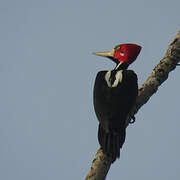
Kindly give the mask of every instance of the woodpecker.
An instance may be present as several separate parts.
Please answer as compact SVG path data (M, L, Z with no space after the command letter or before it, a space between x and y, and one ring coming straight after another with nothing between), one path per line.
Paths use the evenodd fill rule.
M127 70L128 66L135 61L141 50L141 46L134 44L121 44L116 46L112 51L104 52L98 52L92 53L95 55L107 57L117 64L113 70L106 71L102 71L98 72L95 80L93 96L94 109L99 122L98 133L98 140L101 147L103 151L107 156L111 158L113 164L116 159L120 157L120 150L125 142L126 132L126 125L125 123L128 115L135 101L138 94L138 88L137 77L136 73L132 70Z

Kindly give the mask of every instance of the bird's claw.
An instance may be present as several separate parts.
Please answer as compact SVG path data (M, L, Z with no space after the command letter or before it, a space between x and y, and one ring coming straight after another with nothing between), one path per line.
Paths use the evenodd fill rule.
M131 119L129 123L132 124L134 123L136 119L134 115L130 117L132 118Z

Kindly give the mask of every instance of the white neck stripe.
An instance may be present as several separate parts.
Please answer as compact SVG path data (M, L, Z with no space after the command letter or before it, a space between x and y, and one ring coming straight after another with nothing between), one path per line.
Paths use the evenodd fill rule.
M122 73L123 70L121 70L117 72L115 76L116 79L115 80L112 86L113 87L117 87L119 82L121 83L122 81L123 76Z
M106 80L108 86L111 87L110 79L111 75L111 71L108 71L105 76L105 80Z
M113 87L117 87L120 82L121 84L123 77L123 73L122 75L123 70L120 70L119 72L118 70L115 76L115 80L112 85L110 81L111 75L111 71L108 71L105 75L105 80L108 86L108 87L113 88Z
M115 68L116 71L123 62L120 62Z

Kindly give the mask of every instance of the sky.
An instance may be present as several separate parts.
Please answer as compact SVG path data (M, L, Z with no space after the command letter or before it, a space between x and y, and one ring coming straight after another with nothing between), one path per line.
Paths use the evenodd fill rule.
M155 66L164 55L168 46L180 29L179 15L180 0L171 1L157 0L146 1L141 0L131 1L107 0L101 1L93 0L89 1L79 0L30 0L0 0L0 6L0 136L0 179L5 180L59 180L84 179L90 168L93 159L98 148L97 134L98 122L94 112L92 99L94 82L97 72L101 70L114 68L114 63L105 58L93 56L91 52L111 50L117 45L123 43L137 43L143 47L141 52L136 61L131 67L138 75L139 86L144 82ZM155 179L180 179L180 143L179 98L180 86L179 81L180 71L177 67L169 76L168 80L160 87L158 91L140 110L136 116L136 123L128 127L126 141L121 152L121 159L116 161L112 166L107 176L107 180L118 179L128 180L133 178L135 180L144 179L148 180Z

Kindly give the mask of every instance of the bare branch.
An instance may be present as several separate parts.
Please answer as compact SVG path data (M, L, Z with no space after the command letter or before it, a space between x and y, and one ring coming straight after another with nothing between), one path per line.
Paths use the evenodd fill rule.
M138 97L137 97L135 106L133 107L131 112L129 118L127 118L127 127L131 119L130 118L130 117L134 116L138 111L149 99L158 89L159 86L166 80L167 80L169 73L177 67L175 66L179 66L180 64L178 64L180 61L180 30L179 32L169 46L167 50L166 54L155 67L150 75L145 82L139 89ZM87 175L85 180L105 180L107 174L110 168L111 164L111 159L106 156L102 151L100 147L92 163L91 169Z

